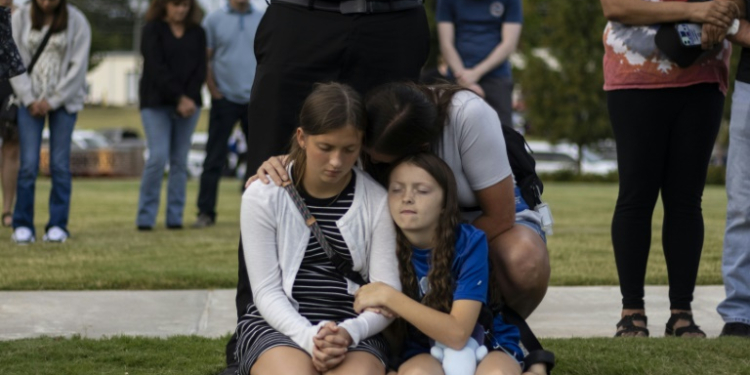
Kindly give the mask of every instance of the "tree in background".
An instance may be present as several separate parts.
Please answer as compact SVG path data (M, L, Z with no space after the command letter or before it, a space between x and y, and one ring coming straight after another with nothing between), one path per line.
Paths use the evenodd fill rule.
M136 16L134 10L129 3L129 1L95 0L70 0L69 2L80 9L85 15L91 25L92 33L91 56L95 56L98 52L132 50L133 46L133 29ZM94 67L90 63L90 68Z
M606 105L606 97L603 87L602 58L604 53L602 35L606 23L598 0L561 1L555 0L524 0L524 26L520 49L527 62L524 70L516 71L527 107L526 117L531 125L530 134L555 142L565 139L579 146L579 165L583 147L612 136Z

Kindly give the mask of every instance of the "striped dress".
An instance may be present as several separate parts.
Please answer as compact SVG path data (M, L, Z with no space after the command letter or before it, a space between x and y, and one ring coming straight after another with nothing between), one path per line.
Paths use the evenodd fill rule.
M313 325L325 320L340 322L357 316L353 309L354 296L348 293L347 283L337 270L324 251L315 237L311 234L307 248L293 286L292 296L299 304L299 313L310 321ZM271 327L262 317L255 304L250 304L237 326L238 343L235 355L240 364L238 374L247 375L257 359L266 351L277 346L284 346L302 349L290 338ZM353 201L356 174L352 173L351 181L339 196L328 199L317 199L310 196L303 190L300 194L321 228L329 244L344 259L351 262L351 255L336 223L349 209ZM388 357L388 347L386 341L379 334L361 341L356 348L350 348L349 351L365 351L377 357L385 364Z

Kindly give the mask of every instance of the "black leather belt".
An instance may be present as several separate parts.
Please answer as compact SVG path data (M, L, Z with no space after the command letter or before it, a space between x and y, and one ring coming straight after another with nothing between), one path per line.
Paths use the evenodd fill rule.
M424 0L394 0L390 1L358 0L344 0L340 1L320 0L270 0L271 3L289 4L307 7L311 9L326 11L337 12L343 14L376 13L394 12L416 8L422 6Z

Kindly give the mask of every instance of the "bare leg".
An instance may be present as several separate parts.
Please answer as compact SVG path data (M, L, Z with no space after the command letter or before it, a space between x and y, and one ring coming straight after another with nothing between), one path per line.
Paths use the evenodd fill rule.
M411 358L402 364L399 368L398 375L445 375L441 364L433 357L429 354L420 354Z
M307 375L319 375L313 366L311 357L306 353L298 349L284 346L281 346L270 349L262 354L251 368L250 375L273 375L284 374Z
M550 276L549 256L546 245L539 235L531 229L522 225L516 224L509 230L494 239L490 244L490 257L493 263L495 277L499 283L500 290L506 303L523 317L527 319L541 302L546 293Z
M504 352L500 351L492 351L480 362L475 375L520 375L522 370L520 364L513 358Z
M378 358L371 354L366 352L356 351L358 352L349 352L342 363L336 367L323 374L327 375L381 375L385 374L385 366Z
M3 143L2 148L2 164L0 168L2 171L1 175L2 179L3 203L2 213L8 213L12 212L13 205L16 192L18 172L20 167L19 150L19 145L17 141L13 142ZM3 223L7 225L11 223Z

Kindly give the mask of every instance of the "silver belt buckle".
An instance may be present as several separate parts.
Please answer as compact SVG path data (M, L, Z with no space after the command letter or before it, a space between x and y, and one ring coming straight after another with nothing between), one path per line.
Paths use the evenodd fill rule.
M340 2L340 10L341 14L366 13L367 13L367 0L345 0Z

